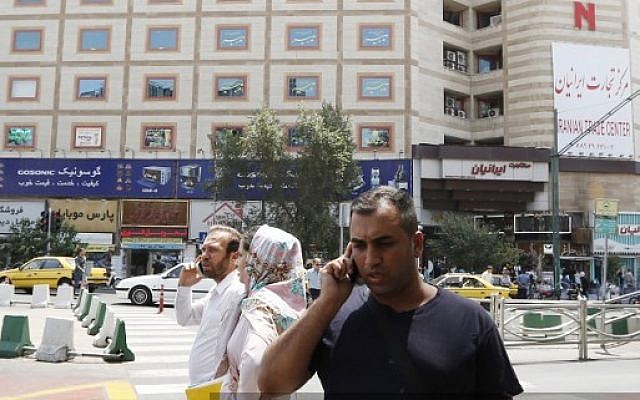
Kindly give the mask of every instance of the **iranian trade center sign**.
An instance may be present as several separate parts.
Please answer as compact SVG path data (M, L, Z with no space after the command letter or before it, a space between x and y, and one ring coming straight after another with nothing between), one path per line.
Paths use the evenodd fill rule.
M578 45L567 43L553 43L554 105L558 112L558 150L562 148L578 136L601 117L631 94L630 77L630 57L628 49L620 48ZM632 106L630 102L568 150L565 155L576 157L621 158L633 158L634 148L632 117Z

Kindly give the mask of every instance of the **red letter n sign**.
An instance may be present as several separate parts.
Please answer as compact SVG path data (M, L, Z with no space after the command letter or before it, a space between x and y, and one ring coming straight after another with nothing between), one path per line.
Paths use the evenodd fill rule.
M595 31L596 24L595 3L587 3L586 7L579 1L574 1L574 26L579 29L582 29L582 25L583 19L587 21L589 30Z

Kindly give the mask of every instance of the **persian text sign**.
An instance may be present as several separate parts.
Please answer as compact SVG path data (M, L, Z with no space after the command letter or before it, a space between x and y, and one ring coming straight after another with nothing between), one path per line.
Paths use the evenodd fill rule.
M0 233L10 233L10 228L12 224L16 224L23 219L28 219L32 221L36 221L40 218L40 214L44 209L44 201L31 201L27 202L23 201L0 201Z
M621 48L576 45L567 43L553 43L554 105L558 112L558 150L562 148L586 130L601 117L631 94L629 50ZM569 149L564 154L572 156L610 158L625 158L632 157L634 153L634 145L632 119L632 104L628 103L589 134Z
M63 220L69 222L79 232L116 232L117 201L113 200L109 201L93 200L74 200L70 199L62 200L51 199L49 202L52 211L59 211Z

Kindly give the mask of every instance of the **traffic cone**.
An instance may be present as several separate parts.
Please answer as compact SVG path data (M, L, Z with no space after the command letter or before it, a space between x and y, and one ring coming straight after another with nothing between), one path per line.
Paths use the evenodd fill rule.
M162 283L160 286L159 305L158 312L156 313L162 313L164 308L164 286Z

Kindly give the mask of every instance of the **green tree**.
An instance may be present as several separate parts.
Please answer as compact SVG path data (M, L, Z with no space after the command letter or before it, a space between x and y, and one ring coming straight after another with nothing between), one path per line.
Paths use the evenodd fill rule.
M473 219L459 214L445 213L442 223L439 225L440 233L433 239L428 240L428 244L436 257L446 257L448 267L462 267L468 272L478 273L484 270L488 264L499 265L506 263L517 263L522 251L514 247L511 243L507 242L501 234L494 233L487 227L474 227Z
M38 228L37 223L28 219L23 219L11 225L10 230L11 233L0 241L0 260L7 265L13 265L27 261L31 258L41 256L46 254L48 241L47 233L42 231ZM58 256L72 256L79 243L76 238L77 232L72 225L63 221L59 232L51 233L50 244L51 249L50 254Z
M241 137L227 136L224 141L216 146L215 161L217 178L212 187L216 200L234 199L245 200L238 187L246 187L250 182L249 178L244 178L258 171L259 185L266 188L261 215L244 221L245 226L268 223L288 231L300 239L307 256L310 250L329 255L335 255L338 245L337 202L346 199L358 176L359 170L353 158L354 146L349 119L340 110L328 104L323 104L320 110L311 112L300 109L296 125L297 136L302 146L297 153L289 153L280 122L274 112L267 108L260 109L250 120L248 127Z

